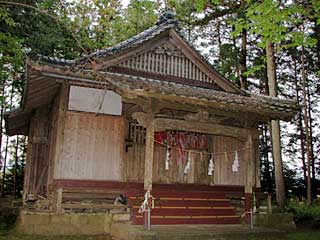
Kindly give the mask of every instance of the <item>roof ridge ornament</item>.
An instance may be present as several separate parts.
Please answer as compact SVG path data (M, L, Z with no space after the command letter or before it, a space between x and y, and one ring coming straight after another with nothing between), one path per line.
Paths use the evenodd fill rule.
M164 23L170 24L174 24L176 27L178 24L178 20L176 19L176 15L174 11L172 10L165 10L159 17L156 23L156 25L160 25Z

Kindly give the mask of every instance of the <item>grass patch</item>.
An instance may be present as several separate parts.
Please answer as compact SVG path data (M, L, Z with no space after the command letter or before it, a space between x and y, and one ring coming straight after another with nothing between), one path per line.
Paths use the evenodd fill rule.
M288 234L288 239L293 240L319 240L320 238L320 231L310 231L306 232L297 232Z
M320 231L311 231L305 232L307 231L304 231L300 232L296 232L281 234L267 234L261 235L261 234L253 236L250 236L246 239L249 240L319 240L320 238Z
M40 236L26 235L18 234L12 231L8 232L0 232L0 240L111 240L113 239L109 236Z
M233 240L237 239L246 240L320 240L320 231L302 231L304 232L281 233L281 234L277 233L275 234L271 233L265 234L258 234L247 236L248 237L242 236L238 236L235 238L230 238L228 237L224 240ZM28 236L19 234L12 232L0 232L0 240L112 240L111 236L47 236ZM225 238L218 238L222 240Z

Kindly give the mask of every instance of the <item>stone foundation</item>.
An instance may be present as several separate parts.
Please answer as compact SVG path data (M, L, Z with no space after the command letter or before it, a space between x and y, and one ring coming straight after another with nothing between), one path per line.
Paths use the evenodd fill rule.
M53 213L35 212L25 211L25 210L20 212L20 215L17 227L17 231L24 234L33 235L103 235L110 234L111 226L113 222L123 222L129 220L128 214L118 214L96 213Z
M286 230L294 230L295 228L295 224L293 219L293 215L290 213L269 213L267 214L257 214L253 216L253 222L254 226L260 227L264 227L273 229Z

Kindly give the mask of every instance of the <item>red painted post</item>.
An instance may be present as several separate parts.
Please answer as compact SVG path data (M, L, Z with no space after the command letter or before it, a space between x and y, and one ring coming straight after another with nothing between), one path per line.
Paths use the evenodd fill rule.
M252 211L251 213L252 209L251 210L252 206L252 193L245 193L245 221L247 224L251 224L251 217Z

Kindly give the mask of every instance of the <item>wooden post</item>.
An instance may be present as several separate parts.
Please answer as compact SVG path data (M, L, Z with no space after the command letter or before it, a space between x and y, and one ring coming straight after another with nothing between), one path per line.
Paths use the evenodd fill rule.
M253 148L254 146L252 136L253 135L249 134L248 137L246 144L247 154L246 153L247 159L247 172L246 176L245 195L245 217L246 223L251 223L252 205L252 196L253 188L255 180L255 152Z
M251 193L247 193L246 191L245 196L245 222L248 224L250 224L251 216L252 199L252 191Z
M268 209L268 213L272 213L272 194L270 193L268 193L267 200Z
M148 124L146 131L146 138L145 157L145 161L144 180L144 189L151 192L152 188L153 165L154 142L154 121L152 118Z
M63 147L64 136L64 132L66 113L68 106L68 101L69 87L67 83L63 83L61 87L58 103L58 111L56 131L56 138L53 151L54 151L53 162L53 166L50 166L52 172L50 172L50 178L54 178L59 179L60 177L59 165L60 163L60 157Z
M69 86L66 82L62 83L59 96L57 100L57 112L53 114L55 114L55 121L57 121L55 124L55 133L56 135L51 146L51 154L50 158L52 158L48 169L48 185L52 183L53 179L60 179L60 156L63 149L64 133L66 114L68 103ZM57 191L57 197L52 197L52 206L56 206L58 211L60 211L58 207L59 207L59 191ZM61 196L62 198L62 193Z
M57 197L56 208L57 212L61 212L62 210L62 196L63 190L64 189L61 188L57 189Z

